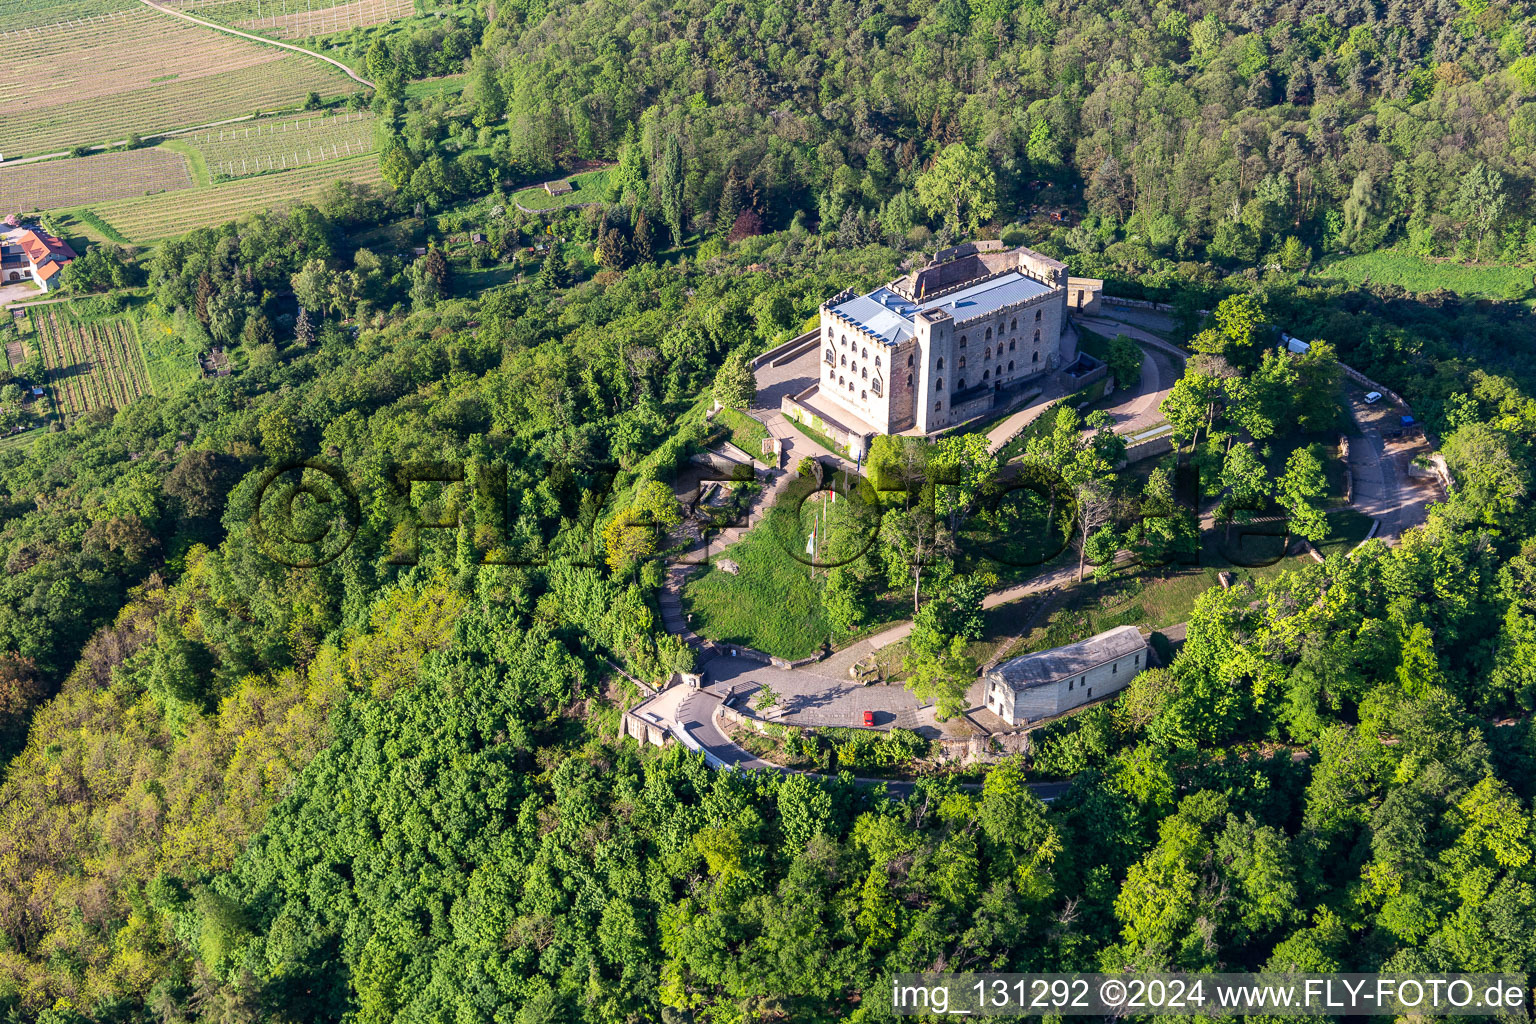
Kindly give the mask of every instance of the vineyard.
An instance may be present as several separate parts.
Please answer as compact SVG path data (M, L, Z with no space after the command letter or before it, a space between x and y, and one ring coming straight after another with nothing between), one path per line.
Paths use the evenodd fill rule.
M310 114L274 121L212 129L183 137L203 153L209 174L233 178L275 170L283 170L371 152L374 148L373 117L369 111L359 111L330 117Z
M356 84L321 61L227 35L142 8L86 19L39 33L35 41L22 34L0 69L0 101L9 116L0 125L0 153L9 156L117 140L134 131L142 134L248 114L255 109L293 105L311 90L332 95L354 90Z
M339 180L376 184L382 181L377 158L367 155L186 191L170 203L162 197L143 197L95 206L94 213L123 236L134 242L149 242L179 235L199 227L213 226L287 202L314 201L332 183Z
M6 213L58 209L191 187L193 183L184 156L165 150L152 148L29 164L0 165L0 210Z
M71 417L93 409L123 408L136 397L152 392L134 327L126 321L114 320L90 323L76 323L49 306L31 312L57 407L63 416Z
M344 0L338 3L327 0L178 0L172 0L167 6L194 13L203 18L250 30L261 31L278 38L293 39L325 35L354 28L380 24L415 14L415 0Z
M19 42L18 36L35 39L41 35L40 30L68 23L99 17L139 6L132 0L8 0L0 5L0 43L10 48Z
M287 11L288 4L285 0L281 5L284 12L241 22L241 26L266 31L285 39L291 39L324 35L355 28L382 24L412 15L415 11L412 0L360 0L325 8L302 10Z

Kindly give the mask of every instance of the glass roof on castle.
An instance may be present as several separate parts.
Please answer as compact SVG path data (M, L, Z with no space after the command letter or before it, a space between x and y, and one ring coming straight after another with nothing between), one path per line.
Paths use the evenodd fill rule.
M964 322L988 315L996 310L1048 294L1052 288L1017 271L1009 272L923 302L914 302L883 286L865 295L856 296L832 307L833 311L853 321L892 345L914 335L914 318L919 311L943 309L958 322Z

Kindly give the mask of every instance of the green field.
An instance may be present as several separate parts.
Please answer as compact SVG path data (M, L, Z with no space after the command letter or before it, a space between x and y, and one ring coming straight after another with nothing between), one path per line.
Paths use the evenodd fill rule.
M573 191L562 196L552 196L541 186L523 189L514 194L513 199L524 208L532 210L552 210L575 204L603 201L609 170L603 169L578 174L569 178L573 186Z
M1387 250L1330 260L1316 270L1316 276L1338 278L1357 285L1369 283L1397 285L1412 293L1421 294L1443 289L1464 297L1514 301L1530 299L1533 291L1533 271L1529 268L1501 265L1468 265Z

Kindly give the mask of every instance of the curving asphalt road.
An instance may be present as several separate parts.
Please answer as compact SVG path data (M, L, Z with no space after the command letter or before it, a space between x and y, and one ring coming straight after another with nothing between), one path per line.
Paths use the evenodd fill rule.
M669 726L684 744L704 754L713 768L788 771L734 744L720 724L720 709L733 692L744 695L770 684L799 722L815 725L862 727L864 710L876 712L876 728L917 728L931 734L932 708L924 709L903 686L855 684L846 675L847 666L863 655L905 637L912 624L900 624L821 663L799 668L777 667L743 657L723 655L687 629L680 607L681 575L669 582L675 607L664 603L663 616L668 629L714 655L701 667L710 684L688 695L677 707ZM1348 395L1360 435L1352 439L1349 459L1356 483L1355 504L1382 523L1381 535L1390 540L1425 518L1427 502L1439 494L1432 486L1409 480L1404 467L1415 449L1386 435L1398 412L1384 402L1368 406L1355 388ZM1179 377L1188 354L1140 327L1102 316L1084 319L1093 326L1128 335L1145 346L1141 386L1110 409L1120 433L1134 432L1161 418L1158 405ZM802 390L814 376L817 352L811 352L809 372L796 361L760 375L759 399L753 413L790 452L785 464L793 466L801 454L824 454L821 449L793 428L778 411L778 396ZM988 609L1057 586L1075 577L1075 567L1065 566L988 595L983 602ZM1065 792L1070 782L1031 783L1035 795L1048 802ZM914 783L863 779L884 784L893 792L910 792ZM767 500L784 482L788 470L777 470L780 475L761 497Z

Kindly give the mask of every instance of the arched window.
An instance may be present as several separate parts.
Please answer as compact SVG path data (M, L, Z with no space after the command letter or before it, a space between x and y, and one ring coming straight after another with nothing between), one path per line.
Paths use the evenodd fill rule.
M1038 363L1039 359L1039 353L1035 351L1032 355L1032 363Z
M957 392L965 390L965 380L962 378L957 381Z
M856 386L854 381L850 380L848 384L848 390L852 393L856 390Z
M1014 370L1015 366L1013 361L1009 361L1007 368L1010 372Z
M914 380L913 374L909 373L906 378L906 386L910 388L913 386Z
M846 354L841 357L841 365L846 367L848 362Z
M985 340L990 341L993 335L993 330L990 326L986 329Z
M1017 318L1013 318L1010 323L1010 327L1009 328L1010 332L1017 330Z
M936 369L940 370L944 370L944 361L943 357L938 357L936 365Z
M866 391L860 391L860 401L867 401L868 396Z
M867 367L861 371L861 378L867 380L868 378L868 371Z
M938 412L942 410L942 401L935 401L935 412Z
M828 347L825 351L825 361L833 365L836 365L837 358L835 350L831 347Z
M990 370L985 370L983 376L984 382L990 379Z
M942 378L936 378L935 390L942 391L944 386Z
M882 393L882 385L879 378L875 378L871 383L871 390L876 396L880 396Z
M845 383L845 378L839 375L838 381L839 387Z
M1014 351L1016 342L1011 339L1008 346L1008 351Z
M851 363L849 369L851 373L856 372L858 368L856 361Z
M914 357L910 353L907 359L907 364L909 367L913 365Z
M963 348L967 347L967 336L962 335L959 340L959 347Z
M1034 333L1034 342L1037 343L1040 341L1040 330L1037 328Z
M868 351L867 347L862 349L861 354L861 358L868 359Z
M992 355L992 351L989 346L985 351L984 356L984 360L990 360Z
M963 356L961 356L958 363L958 367L963 369L966 365L966 358Z
M1043 310L1038 307L1035 312L1035 321L1040 322L1042 318L1042 314Z
M879 355L876 355L874 359L874 365L877 370L881 367L881 359Z
M841 343L845 348L848 343L847 339L846 334L841 336Z

